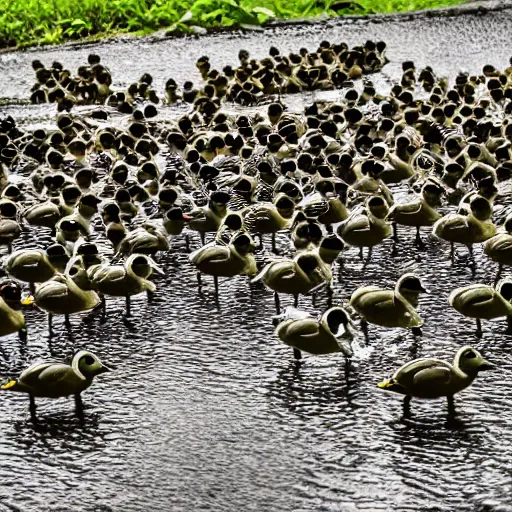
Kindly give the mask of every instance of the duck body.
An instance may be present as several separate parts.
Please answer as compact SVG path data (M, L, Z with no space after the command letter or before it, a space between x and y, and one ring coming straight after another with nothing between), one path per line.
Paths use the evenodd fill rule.
M373 286L362 287L354 291L350 300L350 304L362 318L368 322L385 327L417 328L423 326L423 320L414 308L417 306L418 294L426 291L417 277L412 274L405 274L398 281L394 290L380 288Z
M437 210L432 207L422 198L419 198L411 202L403 204L396 204L391 208L388 216L388 220L392 220L399 224L407 226L431 226L443 216Z
M512 265L512 235L508 233L499 233L485 240L483 247L484 247L484 253L492 260L502 265Z
M433 234L439 238L449 242L469 245L486 241L496 233L496 227L491 221L481 221L477 219L472 215L464 215L451 213L438 220L433 226Z
M51 314L62 314L67 315L91 309L98 305L100 300L97 294L93 291L86 291L79 288L69 276L60 274L43 283L37 288L34 296L36 305Z
M24 316L22 312L13 309L0 297L0 337L8 335L14 333L26 330L26 325Z
M43 203L37 203L30 207L24 211L24 216L27 222L31 225L50 228L53 229L62 216L62 213L58 205L51 201L47 201Z
M51 264L46 253L38 249L22 249L12 253L6 261L6 269L9 274L15 278L25 282L33 283L46 281L54 276L55 270Z
M453 290L449 297L449 302L452 307L460 313L467 317L488 320L512 315L512 304L504 298L500 292L503 286L503 283L496 288L482 284L475 284ZM512 288L512 283L508 284Z
M464 347L458 351L453 364L437 359L421 358L407 363L397 370L391 378L379 384L378 387L390 391L411 397L428 398L451 397L471 385L480 371L490 369L491 365L481 357L479 353L470 347Z
M252 276L257 273L257 269L256 262L252 253L254 250L254 245L251 238L246 234L240 232L233 235L232 240L228 246L210 244L202 247L190 254L189 261L201 272L211 275L221 277L232 277L236 275L247 275Z
M390 224L384 220L376 217L363 211L352 213L349 217L338 229L338 233L345 242L350 245L360 247L372 247L380 243L386 238L390 236L392 232Z
M348 341L352 336L347 327L349 322L347 313L341 308L334 307L327 310L318 320L306 313L287 308L282 320L277 326L275 332L282 342L296 349L315 355L321 355L342 352L348 356L352 355L352 350Z
M127 297L141 293L145 291L156 292L156 285L147 279L151 273L151 268L146 257L141 255L132 255L124 265L94 265L89 268L87 272L88 278L95 290L103 294L118 297ZM144 267L143 272L136 272L138 266Z

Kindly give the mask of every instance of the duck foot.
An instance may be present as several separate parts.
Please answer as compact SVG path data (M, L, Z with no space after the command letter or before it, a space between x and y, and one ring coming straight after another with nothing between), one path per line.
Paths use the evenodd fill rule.
M300 360L302 359L302 355L301 351L295 348L293 348L293 353L294 357L296 360Z

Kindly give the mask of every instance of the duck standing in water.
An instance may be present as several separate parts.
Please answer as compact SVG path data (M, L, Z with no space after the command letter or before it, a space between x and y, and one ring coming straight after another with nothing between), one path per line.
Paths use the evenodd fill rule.
M9 280L2 280L0 283L0 337L8 335L17 332L19 333L20 340L26 341L27 335L26 325L24 316L20 309L22 305L28 305L32 303L32 298L22 299L21 287L15 281Z
M354 291L349 303L362 318L362 327L366 332L366 322L385 327L396 327L411 328L414 334L420 335L423 324L423 320L416 311L419 295L427 291L423 286L419 278L413 274L407 273L398 280L394 290L384 289L373 286L361 287Z
M329 309L317 320L307 313L288 306L282 314L274 317L275 332L281 341L293 348L295 359L301 359L301 351L316 355L327 354L341 352L348 358L353 354L350 342L353 336L348 326L353 325L347 312L342 307L334 307Z
M81 393L92 385L94 377L110 370L99 359L96 355L91 352L83 350L74 355L70 364L54 362L42 362L34 364L22 372L17 379L5 379L0 385L0 390L27 393L30 399L30 410L33 417L36 411L35 398L39 397L56 398L74 395L77 413L81 413L83 406L81 398Z
M457 353L452 364L436 359L422 358L409 362L397 370L391 378L378 384L379 388L405 395L404 402L404 410L408 415L411 398L417 398L425 399L447 397L450 412L454 412L454 404L453 399L454 395L470 386L480 371L490 370L494 367L482 357L479 352L467 346L460 349Z

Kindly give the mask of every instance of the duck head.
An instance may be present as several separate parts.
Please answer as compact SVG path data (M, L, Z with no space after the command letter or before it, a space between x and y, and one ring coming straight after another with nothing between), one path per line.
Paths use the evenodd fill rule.
M389 208L388 204L384 198L380 196L374 196L369 198L366 204L367 210L375 217L379 219L385 219L389 212Z
M490 202L485 198L481 196L476 196L471 200L470 205L471 212L475 218L481 221L485 221L490 219L492 215L492 207Z
M465 346L458 351L454 359L453 365L470 377L475 377L479 372L493 369L494 365L485 360L478 351L469 346Z
M254 252L256 247L254 241L250 235L242 231L238 231L232 236L231 240L231 244L235 249L238 254L243 257L249 254Z
M81 350L74 355L71 362L71 366L79 375L84 380L90 380L97 375L111 370L105 365L104 365L96 355L89 351Z
M350 344L338 339L344 337L352 338L354 336L348 327L354 325L347 311L341 307L332 307L323 314L320 322L323 328L332 334L338 341L341 351L347 356L354 355Z
M422 293L428 293L422 284L421 280L415 275L411 273L407 273L402 276L401 277L396 284L395 292L403 296L413 307L417 307L419 295Z
M22 299L22 293L21 288L18 283L12 280L2 280L0 283L0 296L9 307L14 310L19 310L23 304Z

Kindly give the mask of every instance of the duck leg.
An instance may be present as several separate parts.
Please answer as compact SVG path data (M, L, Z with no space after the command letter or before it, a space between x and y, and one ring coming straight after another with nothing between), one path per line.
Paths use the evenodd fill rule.
M294 307L297 308L299 307L299 294L295 294L294 297Z
M297 360L301 360L302 358L302 354L300 350L295 348L293 348L294 359L295 358Z
M478 317L476 320L476 327L477 325L476 332L476 336L479 338L481 338L483 334L482 328L482 324L480 319Z
M276 310L276 314L280 314L281 311L279 294L276 292L274 292L274 297Z
M71 324L69 314L65 314L65 325L67 329L69 329L71 328Z
M365 318L361 318L360 326L366 341L368 343L369 340L368 323Z
M359 257L362 261L363 259L363 247L361 246L359 250Z
M412 327L411 332L412 330L413 335L416 337L422 336L422 331L421 327Z
M219 293L219 289L218 276L215 275L214 278L215 293L218 298Z
M52 328L52 321L53 317L52 313L48 313L48 328L50 337L51 337L53 333Z
M18 331L19 338L22 343L26 343L27 339L27 330L25 326L24 328L20 329L19 333Z
M35 419L36 415L36 406L35 399L33 395L29 394L29 398L30 402L29 403L29 407L30 413L32 418Z
M29 291L31 295L34 295L35 293L35 283L31 282L29 284Z
M399 241L398 237L398 233L397 224L394 220L392 223L393 234L393 238L395 242L397 242Z
M131 299L129 295L127 295L126 298L126 312L125 316L128 317L132 316L131 315Z
M497 273L494 280L493 286L496 286L498 282L501 277L502 269L503 269L503 265L501 264L499 264Z
M190 242L189 235L187 234L185 234L185 239L186 249L187 253L190 252Z
M147 297L148 303L152 303L154 298L154 294L151 290L147 290L146 295L147 293Z
M450 258L453 264L455 253L454 243L452 242L451 241Z
M277 254L276 241L276 234L274 233L272 233L272 252L276 254Z
M76 412L79 413L79 412L83 412L83 402L81 398L81 394L79 393L75 393L74 395Z
M512 315L506 317L507 319L507 325L506 334L512 334Z
M448 414L450 417L454 417L456 414L454 399L454 397L453 395L449 395L448 397L447 395L448 410Z
M412 397L408 395L404 397L403 404L403 414L404 418L406 418L410 416L410 406Z
M199 272L197 272L197 276L198 288L200 289L202 286L202 280L201 273Z
M332 285L329 285L327 288L327 295L328 299L327 300L327 304L328 308L331 308L333 303L333 299L334 291Z
M416 234L415 243L418 247L423 248L425 245L421 238L420 233L420 226L417 226L416 229Z

